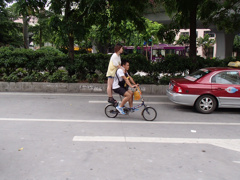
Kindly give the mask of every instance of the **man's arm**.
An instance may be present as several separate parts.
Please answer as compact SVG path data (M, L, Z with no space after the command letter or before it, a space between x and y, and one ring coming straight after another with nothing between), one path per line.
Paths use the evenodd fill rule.
M129 87L133 88L137 86L134 84L133 86L128 79L127 80L126 76L122 76L122 77L125 81L127 85L128 83Z
M135 85L137 85L131 76L129 75L130 82Z

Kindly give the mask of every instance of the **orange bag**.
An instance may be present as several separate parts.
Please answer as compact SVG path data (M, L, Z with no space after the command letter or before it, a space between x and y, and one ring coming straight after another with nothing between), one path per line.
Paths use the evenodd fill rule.
M141 88L137 87L134 92L134 100L140 100L141 98L141 94L142 94L140 89Z

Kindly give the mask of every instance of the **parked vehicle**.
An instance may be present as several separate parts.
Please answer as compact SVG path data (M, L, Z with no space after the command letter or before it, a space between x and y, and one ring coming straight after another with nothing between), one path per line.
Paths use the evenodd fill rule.
M206 114L211 113L217 108L240 108L240 68L222 67L212 67L208 68L200 69L199 70L183 78L179 78L171 79L169 84L169 88L167 90L167 95L170 100L175 103L190 106L194 106L198 112L204 113Z

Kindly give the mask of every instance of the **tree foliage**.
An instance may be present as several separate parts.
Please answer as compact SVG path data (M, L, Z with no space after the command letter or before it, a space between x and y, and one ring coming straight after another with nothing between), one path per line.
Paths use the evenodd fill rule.
M183 45L189 45L190 43L190 36L188 35L182 35L182 33L179 37L179 38L176 42L176 44Z
M8 7L7 9L7 3L11 1L0 1L0 40L0 46L8 45L17 46L22 46L21 39L21 24L15 23L12 21L13 17L9 9Z
M202 47L203 48L203 52L206 58L207 57L209 56L209 48L213 47L214 43L215 45L216 40L211 38L210 37L207 33L206 35L203 36L205 37L199 37L197 40L197 45L198 47Z
M237 53L237 57L240 57L240 35L236 35L234 40L233 51Z
M45 5L47 1L48 0L27 0L29 1L23 0L18 0L17 2L13 4L13 8L15 13L16 14L22 17L23 23L23 36L24 46L27 50L29 48L28 25L29 18L34 15L41 10L44 10Z
M216 25L219 30L223 30L227 33L238 33L240 30L240 1L238 0L223 0L225 1L220 0L217 0L213 1L208 1L202 5L201 10L200 12L199 10L199 17L200 15L202 21L205 25L214 24Z
M43 10L36 13L36 17L38 18L38 21L36 25L32 26L29 27L29 30L32 34L33 32L33 39L35 43L36 44L37 44L41 47L43 47L45 42L52 43L53 45L53 40L52 38L54 34L53 34L49 25L50 19L53 14L52 12L45 10Z
M238 32L240 28L240 4L239 0L223 0L225 1L219 0L155 0L154 3L161 3L170 17L172 18L174 24L181 28L190 28L190 57L196 57L196 27L197 21L202 22L205 26L212 24L216 25L219 30L223 30L228 33Z
M147 23L143 17L143 11L145 7L146 1L142 0L135 0L131 1L125 0L120 1L116 0L103 1L106 3L105 9L99 14L94 14L90 16L90 19L94 19L94 25L91 38L95 43L98 47L101 53L106 53L108 46L117 42L123 42L126 44L130 44L133 42L137 44L141 44L141 40L137 39L136 35L141 33L142 32L146 33L146 23Z

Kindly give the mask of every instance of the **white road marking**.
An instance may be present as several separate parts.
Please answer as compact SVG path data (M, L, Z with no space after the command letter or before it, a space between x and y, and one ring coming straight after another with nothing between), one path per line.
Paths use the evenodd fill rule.
M240 152L240 139L208 139L180 138L168 138L148 137L134 137L114 136L74 136L72 140L72 141L87 142L119 142L138 143L160 143L189 144L208 144L220 147L227 149L236 151Z
M170 102L145 102L145 104L155 104L155 105L159 104L163 104L174 105L174 103ZM107 104L107 102L105 101L89 101L89 103L100 104ZM141 101L134 101L133 104L141 104ZM118 102L121 103L121 101Z
M240 123L222 122L224 123L218 122L185 122L167 121L146 121L142 120L136 121L128 120L122 119L124 120L118 119L112 120L91 120L65 119L35 119L17 118L0 118L0 121L21 121L40 122L67 122L86 123L112 123L131 124L160 124L179 125L213 125L232 126L240 126Z

